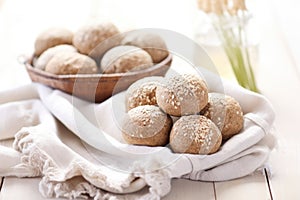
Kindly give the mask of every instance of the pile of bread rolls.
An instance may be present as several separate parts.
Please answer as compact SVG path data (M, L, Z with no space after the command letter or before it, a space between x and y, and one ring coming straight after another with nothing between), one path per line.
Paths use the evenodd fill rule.
M150 67L166 58L169 54L164 40L158 35L144 31L134 31L121 33L115 25L111 23L103 23L99 24L87 25L80 28L74 33L64 28L51 28L44 31L37 36L35 43L34 61L33 66L38 69L54 74L60 75L73 74L117 73L123 73L145 69Z
M169 78L157 77L149 77L139 80L130 86L126 92L126 104L127 112L122 124L122 135L125 141L130 144L153 146L163 146L169 144L171 149L176 153L207 154L211 154L216 152L220 149L222 142L237 134L242 130L244 121L243 112L240 105L234 98L224 94L218 93L209 93L206 82L201 78L195 75L188 74L178 75Z

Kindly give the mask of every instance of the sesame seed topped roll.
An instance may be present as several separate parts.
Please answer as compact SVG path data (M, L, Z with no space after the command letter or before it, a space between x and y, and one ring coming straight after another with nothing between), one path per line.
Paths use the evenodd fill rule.
M199 113L206 105L208 101L208 90L206 84L203 79L197 76L190 74L186 74L182 75L178 75L170 78L165 81L164 84L158 86L156 90L156 96L157 102L160 108L167 113L174 116L181 116L195 114Z
M243 112L241 107L237 101L232 97L224 94L218 93L209 93L209 98L207 106L200 113L212 120L218 127L221 131L224 140L227 139L240 132L243 127L244 118L243 117Z
M220 131L214 123L209 119L204 116L198 115L192 115L188 116L183 116L178 120L175 123L171 131L170 136L170 145L173 151L177 153L203 154L203 155L215 153L220 148L222 140L222 136Z

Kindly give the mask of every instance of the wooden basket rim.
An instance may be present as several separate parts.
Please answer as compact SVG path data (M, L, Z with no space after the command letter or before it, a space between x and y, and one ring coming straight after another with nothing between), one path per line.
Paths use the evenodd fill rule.
M31 63L32 63L33 57L32 57L28 59L24 62L26 69L35 74L39 76L42 76L49 79L63 80L72 79L89 79L87 80L91 81L94 79L98 81L100 77L101 78L114 79L119 79L121 78L135 76L140 74L147 73L154 71L165 65L169 67L169 64L172 59L172 56L169 52L169 54L165 59L151 67L143 70L136 71L124 73L103 74L97 73L99 74L79 74L61 75L57 75L46 72L42 70L34 68Z

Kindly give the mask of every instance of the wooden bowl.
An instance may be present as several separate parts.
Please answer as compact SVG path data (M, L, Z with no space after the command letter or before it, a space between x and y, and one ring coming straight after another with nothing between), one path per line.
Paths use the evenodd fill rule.
M56 89L58 89L67 93L89 101L98 103L102 102L113 95L121 91L125 90L134 82L142 78L149 76L164 76L170 67L172 60L172 56L170 53L164 60L157 64L147 69L143 70L125 73L103 74L88 74L66 75L57 75L53 74L34 68L32 64L33 57L29 59L24 62L25 66L30 77L33 82L38 82Z

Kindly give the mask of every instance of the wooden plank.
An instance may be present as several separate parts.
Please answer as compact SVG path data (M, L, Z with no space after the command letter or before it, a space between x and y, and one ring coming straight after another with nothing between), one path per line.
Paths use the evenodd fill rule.
M273 174L270 178L270 188L274 199L300 199L300 194L298 186L300 175L300 159L299 155L300 151L300 145L298 141L300 140L299 127L296 120L300 118L299 108L300 110L300 101L299 103L300 93L295 91L300 91L300 80L296 64L298 59L300 62L299 56L292 58L290 48L286 41L286 37L284 33L290 29L282 29L278 15L284 15L291 10L286 10L286 12L279 7L274 8L274 5L271 9L275 10L272 17L272 21L266 26L270 26L269 32L265 32L266 37L264 39L262 48L263 50L261 57L265 71L261 73L268 76L264 82L266 88L265 92L266 94L272 102L276 113L276 122L275 120L278 143L278 147L276 151L274 151L271 157L270 164ZM290 39L295 39L294 43L300 42L299 37ZM288 1L283 4L281 1L280 5L289 5ZM295 24L291 22L290 26L294 26Z
M10 139L6 140L0 140L0 145L7 147L12 147L13 139Z
M0 140L0 145L4 146L9 147L12 145L13 140ZM3 185L4 179L4 177L0 177L0 196L1 198L1 193Z
M0 140L0 145L7 147L12 147L13 139L9 139L5 140ZM5 177L0 177L0 193L1 191L3 186L4 180Z
M0 145L4 146L9 147L12 145L13 140L12 139L10 140L0 140ZM3 199L1 198L3 183L4 185L4 177L0 177L0 199Z
M249 175L249 176L242 178L234 180L223 182L216 182L215 185L216 195L216 199L221 200L230 200L234 199L245 200L251 200L255 199L258 200L267 200L271 199L270 194L266 180L265 176L264 175L260 173L260 174Z
M300 147L299 143L300 137L296 135L300 132L292 132L295 136L294 142L290 139L285 139L281 136L280 142L281 142L279 149L272 157L271 163L273 167L273 176L270 177L270 186L274 199L300 199L299 183L300 175L300 160L299 156L300 152ZM280 132L285 134L288 133L289 129L287 129L287 132Z
M0 193L1 191L4 178L2 177L0 177Z
M3 180L0 195L0 199L3 200L19 199L30 200L37 200L44 199L41 195L38 190L38 184L40 180L40 178L25 178L7 177ZM13 140L2 140L1 142L0 140L0 145L10 147L12 146Z
M207 200L216 200L214 192L213 183L206 182L194 181L179 179L175 179L173 180L172 181L172 187L171 191L167 196L162 199L165 200L183 200L181 199L196 200L202 199Z
M163 200L183 200L181 199L196 200L202 199L209 200L215 200L215 197L213 189L213 183L208 183L198 182L186 180L177 180L172 180L172 189L171 193L166 196ZM19 199L28 200L37 200L44 199L38 191L38 184L40 180L39 178L26 178L22 179L9 177L5 179L2 190L0 195L0 199L3 200Z
M23 178L23 179L11 177L6 177L8 178L5 178L3 186L0 197L1 200L24 199L22 200L35 200L46 199L39 193L38 188L38 184L40 180L40 178Z

